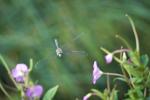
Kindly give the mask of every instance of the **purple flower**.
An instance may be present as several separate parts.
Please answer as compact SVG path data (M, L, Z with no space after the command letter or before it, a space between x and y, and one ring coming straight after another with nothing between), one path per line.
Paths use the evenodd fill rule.
M111 63L113 59L113 55L118 53L122 53L123 51L123 53L128 52L131 50L129 49L118 49L120 50L116 50L111 53L110 53L105 56L105 60L107 64Z
M97 63L98 62L94 61L93 68L93 84L96 84L96 81L100 78L103 73L98 67Z
M23 83L25 81L25 77L28 75L29 71L28 67L24 64L17 64L15 68L13 69L12 69L11 73L13 77L16 81L16 82Z
M40 85L35 85L33 86L32 86L28 88L27 88L26 92L26 96L30 99L31 99L34 98L32 99L36 98L40 98L43 92L43 87Z
M105 56L105 60L107 64L111 63L113 59L113 54L108 54Z
M89 93L83 97L83 100L88 100L92 95L93 94Z

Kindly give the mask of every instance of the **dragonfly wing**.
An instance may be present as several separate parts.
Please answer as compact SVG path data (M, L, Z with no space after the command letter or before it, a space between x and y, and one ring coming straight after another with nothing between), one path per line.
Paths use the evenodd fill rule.
M77 56L87 56L89 54L86 52L81 50L81 51L72 50L74 51L69 50L65 50L64 48L64 55Z

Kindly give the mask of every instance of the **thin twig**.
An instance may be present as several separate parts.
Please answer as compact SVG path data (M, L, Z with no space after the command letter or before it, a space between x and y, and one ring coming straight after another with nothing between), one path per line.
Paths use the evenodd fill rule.
M123 63L120 63L121 68L122 72L125 77L125 81L126 80L128 85L131 87L133 86L129 83L129 81L128 77L123 67ZM120 54L120 58L123 62L123 52L121 52ZM121 50L123 48L121 45Z
M0 81L0 88L5 95L10 99L8 100L12 100L11 96L9 95L2 85Z
M109 95L110 95L110 82L109 75L107 75L107 87Z
M127 47L128 48L133 49L131 47L125 39L119 35L116 35L116 38L120 39Z
M123 77L125 76L117 73L112 73L106 72L104 73L102 74L104 75L106 75L117 76L125 78Z
M17 84L13 78L11 74L11 72L6 62L3 58L1 54L0 57L0 59L2 63L6 69L10 78L14 84L17 89L19 90L18 86L17 85Z
M130 23L132 27L133 32L135 37L136 45L136 49L139 54L140 52L139 40L138 36L134 23L131 17L127 14L126 13L127 18L128 18Z

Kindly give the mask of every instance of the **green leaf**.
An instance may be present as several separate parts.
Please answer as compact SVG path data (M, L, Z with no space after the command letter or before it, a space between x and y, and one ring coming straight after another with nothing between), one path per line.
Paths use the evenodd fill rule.
M118 93L117 89L116 91L114 87L110 95L110 100L118 100L118 94L116 93Z
M54 87L49 89L46 93L44 97L43 96L43 100L52 100L54 96L55 95L57 90L59 86L58 85Z
M91 91L95 93L97 96L101 98L101 100L106 100L107 98L107 94L109 93L105 93L105 90L103 94L102 92L95 89L91 89Z
M125 70L126 70L129 75L133 75L135 77L142 77L142 73L144 72L144 68L142 67L134 67L131 65L123 64L125 65L123 65Z
M113 82L114 81L115 82L117 80L124 81L122 82L127 82L125 78L117 77L119 78L114 78Z
M137 52L131 51L132 52L128 52L129 56L131 60L136 66L140 66L140 58Z
M149 58L147 54L143 55L142 55L140 59L142 64L145 66L143 67L147 66L148 62L149 62Z
M139 87L135 87L134 89L130 89L127 94L129 99L130 100L145 100L144 97L142 89Z

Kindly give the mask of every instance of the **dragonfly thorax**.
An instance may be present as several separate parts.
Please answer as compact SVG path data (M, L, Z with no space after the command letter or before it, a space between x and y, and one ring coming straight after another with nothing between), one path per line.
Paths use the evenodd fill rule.
M62 49L61 48L57 48L56 51L56 55L59 57L61 57L63 53Z

